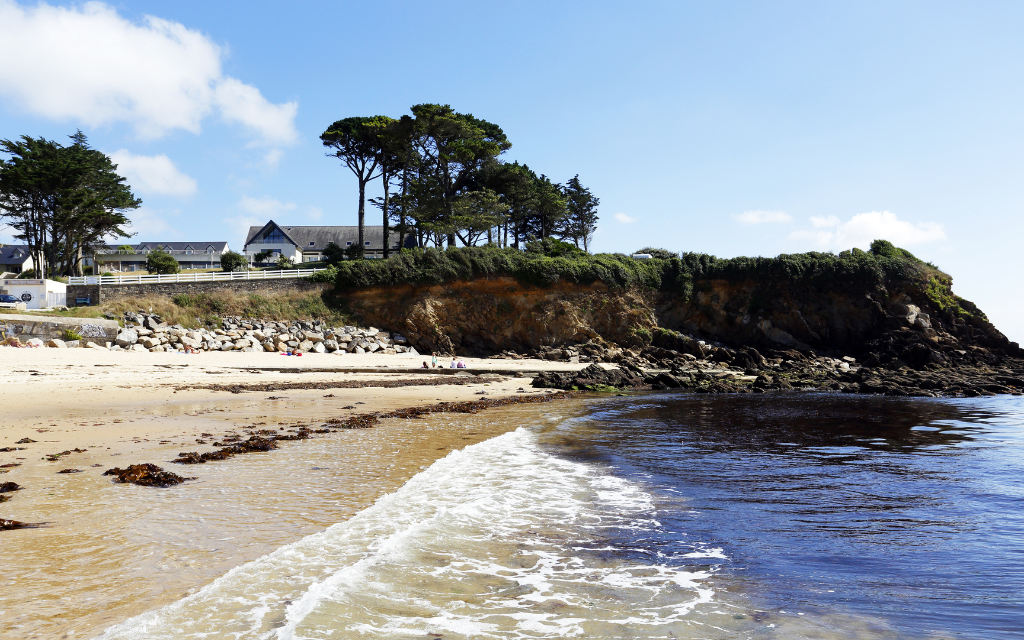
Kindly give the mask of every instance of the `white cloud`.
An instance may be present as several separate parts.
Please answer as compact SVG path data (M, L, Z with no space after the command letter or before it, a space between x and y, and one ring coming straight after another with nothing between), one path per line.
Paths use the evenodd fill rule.
M242 238L237 244L240 248L248 237L249 228L253 226L258 226L262 227L268 220L252 216L242 215L224 219L224 222L230 227L236 238ZM230 241L229 246L234 245Z
M757 210L749 210L737 215L732 216L738 221L743 224L783 223L792 221L792 216L785 212L781 211Z
M206 35L178 23L151 16L136 24L120 16L115 9L101 2L88 2L81 6L57 7L44 3L25 8L10 0L0 1L0 91L30 113L51 119L79 121L94 127L117 122L128 122L142 138L157 138L177 128L199 134L202 120L216 109L225 121L245 126L263 143L274 145L291 143L298 137L294 124L298 103L272 104L256 88L222 73L223 49Z
M317 221L321 219L323 215L323 213L321 209L317 207L310 207L307 212L307 216L312 220Z
M620 212L614 215L615 219L621 223L625 224L629 224L635 222L636 218L630 216L625 213Z
M176 225L172 224L169 218L175 215L149 209L144 206L129 213L130 224L125 229L133 237L127 238L109 239L113 243L136 243L142 241L173 241L181 236Z
M143 193L178 196L188 196L194 194L197 188L196 180L180 171L165 154L154 156L136 155L122 149L109 155L118 168L117 172L127 178L133 189Z
M289 202L285 203L268 196L257 198L244 196L239 203L239 207L247 213L265 218L260 224L266 223L271 218L277 215L296 209L296 204Z
M885 239L899 246L910 246L946 239L944 227L941 223L929 222L914 223L899 219L895 213L874 211L855 215L848 221L842 222L835 216L811 218L812 229L799 230L792 233L790 238L811 240L821 249L848 249L852 247L867 248L874 239Z
M276 168L278 165L283 155L283 151L279 149L272 149L266 153L263 159L265 164L271 168Z

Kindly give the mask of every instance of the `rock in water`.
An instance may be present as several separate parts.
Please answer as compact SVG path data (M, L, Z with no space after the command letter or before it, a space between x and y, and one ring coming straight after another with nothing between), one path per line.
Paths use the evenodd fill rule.
M45 526L48 523L28 523L12 520L0 519L0 530L9 530L29 528L37 528Z
M115 482L122 483L131 483L143 486L167 487L179 484L187 480L192 480L196 478L186 478L173 473L164 471L159 467L150 463L131 465L124 469L113 467L102 474L115 476Z

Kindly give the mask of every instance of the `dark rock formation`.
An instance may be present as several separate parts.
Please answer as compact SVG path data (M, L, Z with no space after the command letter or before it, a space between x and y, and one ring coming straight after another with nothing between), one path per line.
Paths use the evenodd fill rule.
M129 466L123 469L117 467L105 471L103 475L115 476L115 483L130 483L143 486L170 487L195 478L186 478L173 473L164 471L159 467L150 463L144 463Z

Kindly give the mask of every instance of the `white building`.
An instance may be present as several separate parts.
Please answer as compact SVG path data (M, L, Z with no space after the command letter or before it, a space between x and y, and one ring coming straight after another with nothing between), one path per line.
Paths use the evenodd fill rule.
M182 270L195 269L220 269L220 257L230 250L227 242L219 241L213 242L144 242L136 244L106 245L97 248L92 256L86 258L85 266L95 266L94 273L101 274L106 271L127 272L145 270L148 256L153 251L163 251L172 255L179 263Z
M285 256L295 264L318 261L323 258L323 251L330 242L343 249L347 249L358 243L358 226L280 226L271 220L265 226L251 226L244 247L244 252L250 263L255 262L254 256L261 251L271 251L271 257L263 262L274 262L281 256ZM383 257L383 226L364 226L364 254L368 257ZM398 251L399 233L391 229L389 235L390 251ZM415 237L408 235L404 244L408 247L415 247Z
M3 279L3 293L7 293L21 299L28 309L41 309L66 305L66 284L47 279Z

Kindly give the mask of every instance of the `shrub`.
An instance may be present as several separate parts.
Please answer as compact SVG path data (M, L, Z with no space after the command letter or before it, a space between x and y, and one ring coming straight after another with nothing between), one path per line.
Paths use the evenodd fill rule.
M686 253L677 256L639 261L622 254L589 254L576 250L564 254L562 245L535 241L534 249L525 252L492 246L452 248L443 251L433 248L404 251L385 260L345 261L310 278L319 282L333 281L340 290L400 284L433 285L460 280L493 277L512 277L523 283L546 287L561 282L584 284L600 281L612 288L623 289L637 286L671 292L690 299L695 288L709 289L711 280L721 279L737 282L753 279L780 279L810 284L855 283L881 284L890 279L925 279L929 274L939 272L906 252L889 255L858 251L844 252L840 255L815 252L765 257L721 259L706 254ZM547 255L545 249L560 255Z
M84 337L72 329L67 328L61 331L61 339L65 341L73 341L80 340Z
M175 274L180 272L180 266L176 259L170 254L161 250L155 250L148 254L146 263L147 269L150 273L163 274Z
M17 276L18 279L32 279L36 278L35 270L32 269L21 272Z
M236 252L229 251L221 255L220 263L223 272L248 271L248 261L245 256Z
M330 241L323 251L324 260L331 265L337 265L345 259L345 250L334 243Z
M264 249L254 254L253 258L254 264L263 264L273 255L273 251L269 249Z
M556 238L550 237L539 240L533 240L526 243L525 250L527 254L541 254L550 257L565 257L583 255L587 253L572 244Z
M291 269L294 267L292 260L287 257L288 256L280 255L277 261L277 265L280 270L284 270Z
M635 252L637 254L650 254L653 258L666 259L677 258L679 254L666 249L649 247L645 247Z

